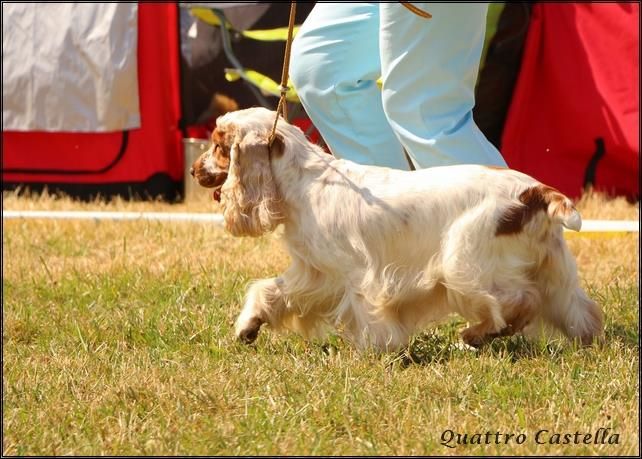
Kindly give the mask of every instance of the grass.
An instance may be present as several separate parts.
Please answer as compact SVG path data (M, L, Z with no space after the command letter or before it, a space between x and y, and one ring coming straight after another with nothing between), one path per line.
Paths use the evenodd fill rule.
M402 354L359 355L336 336L325 342L306 342L294 335L277 335L265 330L254 346L244 346L233 340L232 327L247 281L282 271L289 262L274 235L255 240L232 238L216 226L196 223L27 220L4 220L3 225L3 455L298 455L639 455L638 236L568 237L586 288L606 312L606 339L604 345L580 349L563 340L529 342L519 337L497 341L475 353L457 347L462 321L456 320L415 337L409 349ZM76 203L66 197L3 195L3 209L73 209L203 211L216 209L205 193L182 204L111 202ZM639 219L639 208L623 201L591 196L578 204L585 218ZM602 426L619 435L617 444L536 444L535 435L542 428L553 433L592 433ZM443 446L440 438L448 430L463 434L526 434L524 443L478 444Z

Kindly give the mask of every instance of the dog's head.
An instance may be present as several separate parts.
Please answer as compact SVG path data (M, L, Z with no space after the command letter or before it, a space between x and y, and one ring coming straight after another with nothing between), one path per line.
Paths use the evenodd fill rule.
M225 114L217 120L217 124L212 136L212 145L193 164L191 173L201 186L213 188L214 199L222 203L226 229L235 236L259 236L274 229L284 219L282 202L282 198L273 177L272 162L280 160L285 150L283 134L278 132L271 147L267 145L276 113L263 108L253 108ZM279 123L286 122L280 118Z

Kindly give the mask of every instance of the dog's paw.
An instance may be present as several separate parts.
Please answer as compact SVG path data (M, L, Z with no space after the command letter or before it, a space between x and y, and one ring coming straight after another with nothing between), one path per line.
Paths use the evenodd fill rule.
M470 327L463 330L460 334L464 344L468 346L476 349L482 347L490 338L490 336L480 333L478 329L474 327Z
M242 322L238 322L236 326L236 330L235 334L238 339L245 344L251 344L257 339L261 325L263 324L263 321L257 317L254 317Z

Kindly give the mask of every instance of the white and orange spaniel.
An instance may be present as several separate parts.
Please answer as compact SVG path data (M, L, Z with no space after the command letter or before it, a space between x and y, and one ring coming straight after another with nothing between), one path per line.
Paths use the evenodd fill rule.
M437 167L410 172L357 164L330 156L306 139L302 131L280 118L275 143L268 149L268 140L276 113L260 107L227 113L218 119L211 148L194 163L192 173L202 186L214 188L214 197L222 203L226 229L235 236L260 236L283 224L283 238L293 264L278 277L256 281L250 286L236 326L236 335L245 342L254 342L263 323L275 329L289 329L308 337L319 337L333 329L360 348L391 350L407 344L411 335L454 312L464 317L470 324L462 333L463 342L476 347L493 337L513 334L539 323L549 324L587 345L602 332L602 312L579 286L576 264L565 243L562 226L579 231L582 219L569 199L556 190L514 170L474 165Z

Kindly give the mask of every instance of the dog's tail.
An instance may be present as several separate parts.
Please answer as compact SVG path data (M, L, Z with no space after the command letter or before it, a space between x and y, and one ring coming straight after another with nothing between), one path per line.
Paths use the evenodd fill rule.
M518 198L519 201L504 209L499 219L496 230L496 235L509 235L519 233L533 218L539 211L545 211L550 221L554 223L560 224L569 229L579 231L582 223L581 217L570 199L554 188L539 184L523 190Z
M546 209L548 215L553 222L559 223L569 229L576 231L580 231L582 223L581 215L579 213L575 208L572 201L570 199L554 188L541 185L538 188L540 189L547 206Z

